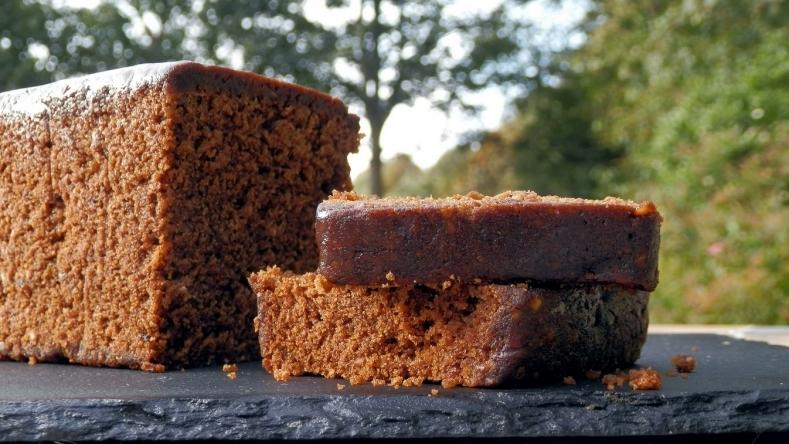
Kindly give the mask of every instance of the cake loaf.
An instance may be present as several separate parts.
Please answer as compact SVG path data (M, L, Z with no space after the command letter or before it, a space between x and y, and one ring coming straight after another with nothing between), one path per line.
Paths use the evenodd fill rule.
M234 70L186 62L137 66L33 88L0 94L0 358L74 362L83 364L161 370L168 366L188 366L260 356L252 326L256 302L245 277L269 263L304 272L318 265L313 223L317 204L334 189L348 190L351 186L346 155L358 149L358 119L338 100L309 89Z
M614 284L651 291L657 284L660 216L652 202L638 203L612 198L597 201L571 198L543 197L531 192L507 192L493 197L482 196L476 193L444 199L393 198L389 199L366 198L352 193L338 193L319 205L316 226L320 255L319 273L336 283L359 285L382 284L391 279L398 284L438 284L448 279L495 281L528 280L543 282Z
M303 373L345 378L354 384L371 381L375 384L412 385L425 381L440 381L445 388L457 385L473 387L555 380L592 369L605 370L628 367L638 359L647 331L647 292L614 285L559 285L551 287L536 287L529 284L472 284L448 282L438 288L418 285L370 287L333 284L322 275L311 273L296 275L273 267L252 275L249 280L258 297L259 311L255 326L259 331L264 367L280 381Z

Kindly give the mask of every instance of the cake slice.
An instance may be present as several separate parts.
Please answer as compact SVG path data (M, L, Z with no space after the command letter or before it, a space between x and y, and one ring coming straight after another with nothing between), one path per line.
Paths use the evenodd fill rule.
M647 332L647 292L615 285L561 285L542 287L529 284L472 284L449 281L438 287L415 285L373 287L334 284L318 273L296 275L273 266L250 276L250 282L257 295L259 311L256 320L264 366L278 381L304 374L343 377L355 384L371 381L375 384L412 385L426 380L440 382L446 387L458 385L474 387L557 379L589 370L605 370L628 367L637 360Z
M495 281L526 280L563 283L612 284L652 291L657 284L658 247L661 217L651 202L638 203L614 198L595 200L538 196L531 192L507 192L490 198L476 193L444 199L391 198L383 199L362 197L352 193L338 193L319 205L316 226L320 255L319 273L335 283L359 285L382 284L392 278L396 284L439 284L448 279Z
M334 189L351 189L346 155L358 147L358 120L339 100L315 91L244 72L187 62L137 66L28 89L0 94L0 358L54 361L160 370L167 366L197 365L260 356L252 326L256 302L245 277L269 263L300 271L314 269L318 262L313 223L317 204Z

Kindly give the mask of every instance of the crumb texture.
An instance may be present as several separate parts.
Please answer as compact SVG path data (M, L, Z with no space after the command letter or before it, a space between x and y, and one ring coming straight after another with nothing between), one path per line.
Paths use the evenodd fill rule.
M455 283L447 287L407 286L373 288L333 284L322 275L311 273L296 275L274 267L252 275L249 280L258 296L258 325L264 367L281 381L304 373L346 378L353 384L368 382L397 385L421 384L425 380L440 382L445 386L490 386L512 383L519 384L542 380L560 380L568 374L579 374L590 368L612 369L632 364L638 357L646 334L648 293L610 286L539 288L524 284L502 285L489 284L473 285Z
M247 273L273 263L298 271L316 266L317 257L310 213L332 189L350 189L346 154L357 149L358 121L333 98L305 89L230 70L187 63L132 68L0 95L0 320L0 358L61 361L162 371L167 366L195 365L254 357L259 354L251 326L255 311L254 298L246 282Z

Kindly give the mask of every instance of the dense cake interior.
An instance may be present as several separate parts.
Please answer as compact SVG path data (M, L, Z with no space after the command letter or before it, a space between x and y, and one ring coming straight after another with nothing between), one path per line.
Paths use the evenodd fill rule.
M424 286L374 287L335 285L319 274L311 273L300 275L284 272L275 267L252 275L249 280L258 295L259 313L256 326L259 331L264 366L280 381L303 373L347 378L353 384L371 381L375 384L419 384L424 380L441 381L443 385L489 386L505 382L530 381L555 378L592 369L604 369L630 365L637 359L646 334L648 293L615 287L593 286L548 289L530 288L527 283L500 285L447 283L438 289Z
M48 100L45 113L32 116L3 114L2 125L17 125L15 130L2 132L0 211L6 220L0 222L0 272L3 281L0 305L0 352L16 359L31 355L39 360L63 359L79 362L139 366L150 361L157 346L148 339L157 337L155 268L150 260L159 236L157 229L159 179L164 168L161 146L166 134L165 95L162 86L149 85L129 95L109 92L98 96L78 88ZM19 131L19 144L8 143ZM24 135L34 128L36 136Z
M354 116L288 90L261 88L214 89L197 83L186 93L178 94L171 112L173 153L169 159L172 165L164 179L165 222L162 228L168 254L162 267L166 282L161 311L165 319L160 331L168 341L164 361L182 363L205 363L214 360L242 360L258 356L257 339L251 327L255 312L255 301L246 279L250 273L266 265L277 264L284 268L299 271L314 269L317 264L317 248L314 237L315 207L334 189L351 189L347 153L357 150L358 124Z

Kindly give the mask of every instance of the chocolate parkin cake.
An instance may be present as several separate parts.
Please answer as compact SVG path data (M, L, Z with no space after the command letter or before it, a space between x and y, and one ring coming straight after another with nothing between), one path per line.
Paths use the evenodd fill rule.
M632 365L638 358L647 333L649 291L656 286L660 217L654 205L609 198L601 201L539 196L530 192L509 192L488 198L477 193L445 199L368 198L352 193L337 193L319 205L316 226L320 252L319 272L298 275L273 267L252 275L249 280L259 300L256 320L264 366L280 381L302 373L345 378L352 383L411 385L433 380L447 387L461 385L473 387L553 381L592 370L611 370Z
M652 202L637 203L615 198L592 200L538 195L532 192L519 191L484 197L478 193L442 199L421 198L369 198L352 193L337 193L319 205L316 226L320 255L319 273L335 283L358 285L382 284L387 282L387 273L392 273L397 284L438 284L448 279L495 281L531 280L541 282L604 284L614 284L651 291L657 286L660 216Z
M245 277L270 263L298 271L313 270L318 263L313 223L317 204L335 189L348 190L351 186L346 155L359 147L358 120L339 100L319 92L245 72L188 62L137 66L0 94L0 358L51 361L160 370L167 366L197 365L260 356L252 326L256 302Z

